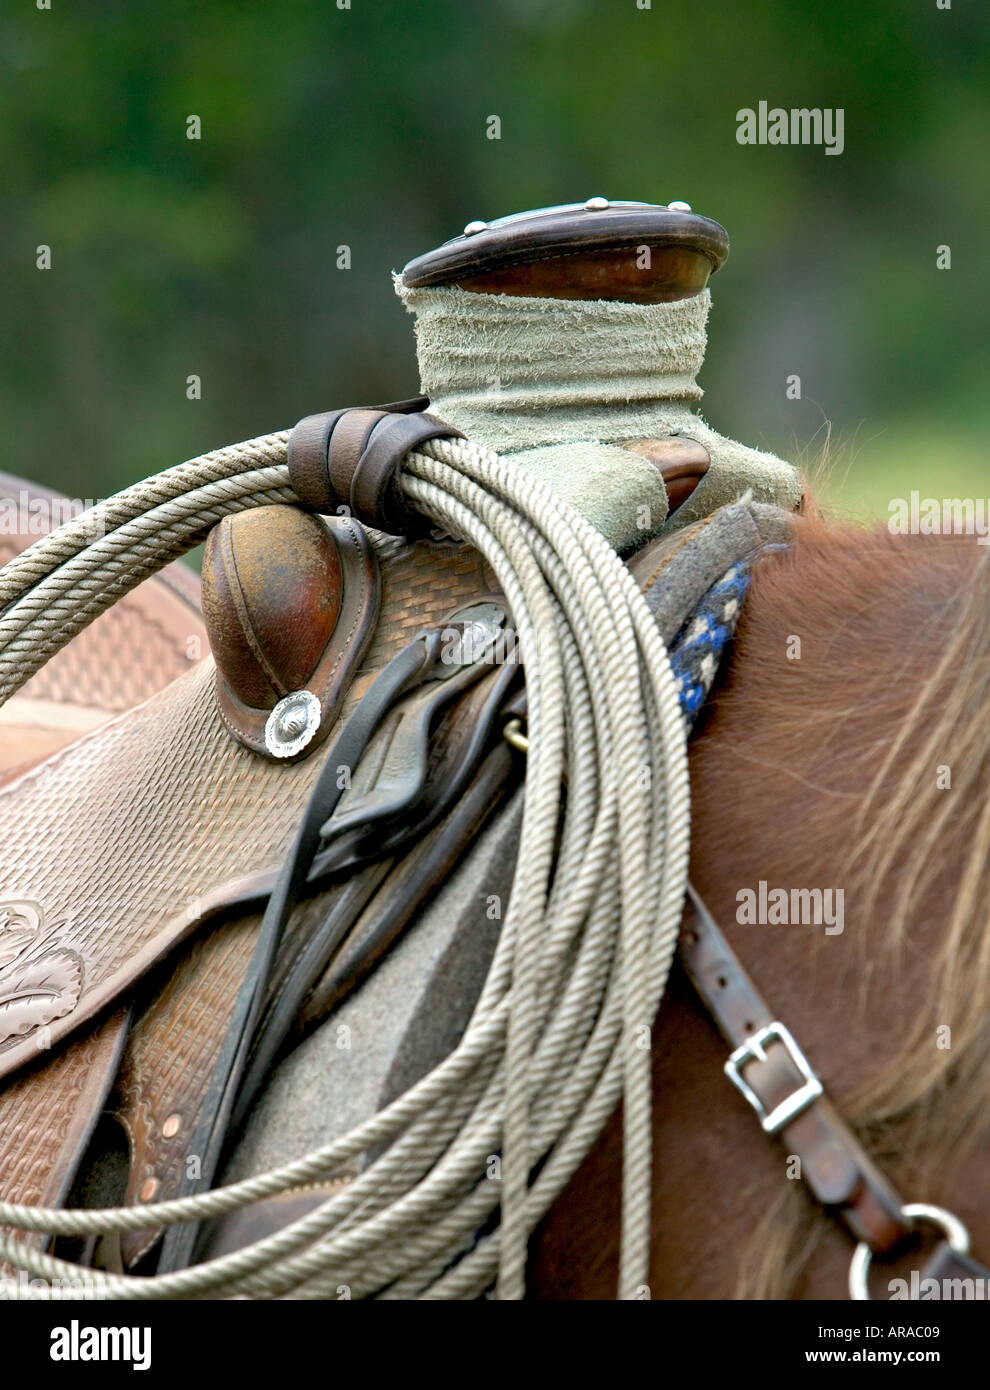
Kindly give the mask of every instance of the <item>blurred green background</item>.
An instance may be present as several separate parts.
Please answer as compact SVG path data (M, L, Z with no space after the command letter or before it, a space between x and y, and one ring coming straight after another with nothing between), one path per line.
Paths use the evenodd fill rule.
M289 425L306 412L416 393L411 322L393 295L389 272L478 218L596 195L659 201L682 199L728 226L734 248L715 281L703 412L722 432L813 465L829 441L828 495L849 512L883 514L892 495L987 495L989 238L986 233L990 10L970 0L939 11L934 0L732 0L717 4L632 0L362 0L271 3L53 3L50 11L24 0L0 19L0 226L3 236L2 469L32 476L77 497L98 497L207 448ZM738 146L735 112L763 100L781 106L845 108L845 149ZM804 399L786 400L785 378L800 374ZM52 246L52 270L35 268L37 245ZM202 377L202 399L186 400L186 377ZM952 270L936 269L937 246L951 246ZM336 247L351 246L352 269L336 269ZM488 115L501 116L502 140L486 139ZM201 117L202 139L186 139L191 114Z

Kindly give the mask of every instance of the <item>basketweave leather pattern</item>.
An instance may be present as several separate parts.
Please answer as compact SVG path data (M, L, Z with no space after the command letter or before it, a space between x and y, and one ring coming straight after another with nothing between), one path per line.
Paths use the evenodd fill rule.
M191 570L188 600L156 577L124 596L114 607L101 615L58 653L22 687L17 698L48 701L115 713L124 712L157 692L184 673L208 651L204 627L194 604L198 581ZM29 538L0 535L0 567L20 552Z
M0 1189L6 1202L54 1207L64 1202L75 1167L98 1120L119 1057L126 1025L126 1010L122 1007L87 1035L65 1044L53 1054L40 1050L34 1067L27 1069L0 1090ZM46 1236L0 1227L0 1232L12 1235L28 1245L38 1249L45 1244ZM13 1273L0 1261L0 1275Z

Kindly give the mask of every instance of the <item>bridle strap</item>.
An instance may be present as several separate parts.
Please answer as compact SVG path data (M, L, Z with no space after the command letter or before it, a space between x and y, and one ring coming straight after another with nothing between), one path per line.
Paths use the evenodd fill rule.
M788 1153L799 1157L802 1177L818 1200L841 1217L855 1239L868 1245L873 1254L889 1254L916 1231L913 1221L904 1215L904 1204L833 1105L789 1031L779 1022L756 988L717 923L691 886L677 949L686 974L733 1051L724 1068L729 1077L756 1111L766 1132L778 1136Z

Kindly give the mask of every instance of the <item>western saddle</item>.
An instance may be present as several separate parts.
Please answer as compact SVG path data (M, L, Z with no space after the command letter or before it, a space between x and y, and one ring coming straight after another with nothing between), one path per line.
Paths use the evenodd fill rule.
M135 588L146 560L71 621L73 631L120 593L125 596L61 650L24 685L14 666L0 734L0 1200L25 1206L152 1208L112 1237L21 1234L22 1245L105 1270L164 1276L251 1247L316 1211L353 1180L365 1159L201 1221L156 1225L154 1206L239 1180L336 1138L393 1102L451 1054L477 1001L499 942L499 913L478 908L509 899L520 836L527 697L515 644L513 602L481 551L431 522L404 481L403 460L441 457L443 440L490 445L537 489L547 485L625 559L668 646L717 579L767 544L784 543L802 488L791 466L720 436L695 412L710 280L728 255L725 229L681 205L592 200L481 223L407 265L395 285L416 323L423 396L373 409L341 409L304 418L290 434L256 442L257 473L170 552L206 540L202 588L174 562ZM825 1183L827 1201L853 1212L852 1228L881 1248L904 1232L900 1206L879 1179L857 1154L847 1189ZM787 1047L773 1112L811 1129L812 1088ZM724 944L698 904L685 954L704 994L712 960L724 974ZM10 540L10 583L35 580L28 534ZM15 648L36 614L6 596L1 616ZM15 479L0 479L0 499L44 494ZM105 505L111 526L131 524L122 496ZM679 687L704 694L714 666Z

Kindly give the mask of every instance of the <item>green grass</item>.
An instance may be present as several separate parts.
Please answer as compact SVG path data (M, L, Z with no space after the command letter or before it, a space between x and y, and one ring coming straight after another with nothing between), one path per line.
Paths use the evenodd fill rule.
M813 447L801 462L813 478L820 498L832 513L867 520L874 517L887 520L892 498L908 498L913 490L923 497L990 498L990 427L982 431L972 427L954 429L927 422L912 424L901 422L882 430L864 431L854 440L831 444L824 467Z

